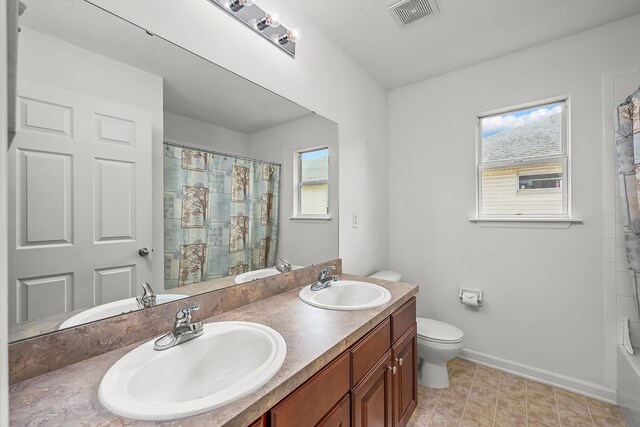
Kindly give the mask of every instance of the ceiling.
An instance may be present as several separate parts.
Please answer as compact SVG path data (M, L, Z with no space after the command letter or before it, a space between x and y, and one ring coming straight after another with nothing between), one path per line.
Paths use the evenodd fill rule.
M545 42L582 31L640 13L640 0L435 0L441 11L400 29L387 10L387 6L394 4L398 0L283 0L288 6L309 17L337 44L387 88L391 89L504 55Z
M272 127L311 114L309 110L282 97L161 38L149 35L143 30L94 6L79 0L27 0L27 12L20 19L20 25L92 51L159 76L163 77L164 110L248 134Z

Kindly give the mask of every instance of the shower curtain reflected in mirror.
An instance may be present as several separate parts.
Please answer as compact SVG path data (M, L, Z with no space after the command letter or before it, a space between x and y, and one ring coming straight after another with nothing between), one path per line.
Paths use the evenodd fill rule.
M197 149L192 149L168 143L164 143L164 276L166 289L173 288L202 281L234 275L274 265L278 231L278 212L280 165Z
M640 199L639 195L640 189L640 88L631 95L617 108L616 121L616 142L617 162L624 220L625 243L627 256L629 262L632 287L636 302L636 307L640 314Z

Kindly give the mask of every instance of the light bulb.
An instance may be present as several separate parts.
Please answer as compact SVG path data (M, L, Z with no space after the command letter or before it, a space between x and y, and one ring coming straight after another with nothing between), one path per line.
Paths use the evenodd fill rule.
M269 27L273 28L277 28L280 24L277 19L277 16L275 15L266 14L263 18L259 19L253 19L249 20L249 24L255 28L261 31Z
M246 7L250 6L254 4L254 0L231 0L226 3L225 4L226 7L234 12L237 12L243 8Z
M291 31L287 31L287 33L286 34L281 36L277 34L273 36L272 35L272 39L281 45L284 45L290 42L298 42L300 39L300 35L297 30L293 30Z

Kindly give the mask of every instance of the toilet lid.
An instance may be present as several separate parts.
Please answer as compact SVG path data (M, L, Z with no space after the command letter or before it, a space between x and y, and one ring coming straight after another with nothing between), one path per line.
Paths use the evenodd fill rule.
M458 342L462 340L463 336L463 331L455 326L435 320L426 318L417 318L417 335L425 340L439 342Z

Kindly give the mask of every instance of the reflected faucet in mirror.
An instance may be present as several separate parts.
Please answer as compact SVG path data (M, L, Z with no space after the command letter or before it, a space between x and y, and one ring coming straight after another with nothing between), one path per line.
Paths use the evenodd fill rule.
M276 263L276 267L277 271L283 273L292 271L292 266L290 262L283 258L278 258Z
M137 296L136 299L139 308L142 309L152 307L156 305L156 295L152 288L151 288L150 284L146 282L142 284L143 291L142 294Z

